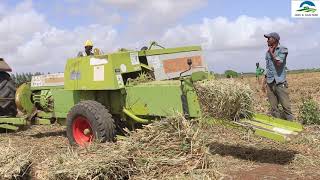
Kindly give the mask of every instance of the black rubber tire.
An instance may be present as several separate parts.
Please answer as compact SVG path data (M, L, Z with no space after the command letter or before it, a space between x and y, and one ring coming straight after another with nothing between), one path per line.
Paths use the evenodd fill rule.
M0 115L3 116L16 116L17 112L17 110L14 98L15 98L16 89L14 81L11 79L9 74L5 72L0 72L0 98L11 98L11 100L1 100L0 103Z
M98 102L90 100L85 100L87 101L82 101L74 106L75 107L72 107L67 116L66 124L67 126L67 137L71 145L78 145L73 136L73 130L72 126L76 117L81 116L85 117L89 122L91 126L92 130L94 134L94 141L96 142L100 142L102 143L107 141L111 142L115 141L116 132L116 128L114 120L108 110L103 105Z

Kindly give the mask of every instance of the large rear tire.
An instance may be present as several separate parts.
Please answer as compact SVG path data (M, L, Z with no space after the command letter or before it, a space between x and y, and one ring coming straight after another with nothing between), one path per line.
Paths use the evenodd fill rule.
M16 116L17 112L17 110L15 102L15 95L16 89L14 81L13 81L8 73L4 72L0 72L0 115L3 116Z
M83 101L75 105L70 111L67 116L67 137L71 145L76 145L85 146L89 144L94 141L99 142L114 141L116 132L115 127L115 123L112 116L106 108L101 104L95 101L87 100L88 101Z

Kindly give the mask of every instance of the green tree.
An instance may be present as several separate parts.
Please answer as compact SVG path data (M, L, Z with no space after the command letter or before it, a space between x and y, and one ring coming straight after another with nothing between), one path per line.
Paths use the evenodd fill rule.
M236 71L230 70L226 70L224 74L225 74L225 77L230 78L234 78L239 76L239 75Z

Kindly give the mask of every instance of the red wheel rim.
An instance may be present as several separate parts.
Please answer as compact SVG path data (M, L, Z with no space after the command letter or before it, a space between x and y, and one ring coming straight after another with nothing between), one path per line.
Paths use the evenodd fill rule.
M91 126L87 118L86 118L82 116L77 116L74 120L72 125L74 141L75 140L78 145L83 146L91 142L93 142L92 141L94 137Z

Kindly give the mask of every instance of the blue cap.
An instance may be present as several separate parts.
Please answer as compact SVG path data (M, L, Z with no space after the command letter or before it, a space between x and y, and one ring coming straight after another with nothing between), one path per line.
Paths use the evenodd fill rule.
M279 34L275 32L270 32L272 33L266 34L263 36L266 38L272 37L279 41L280 39L280 38Z

